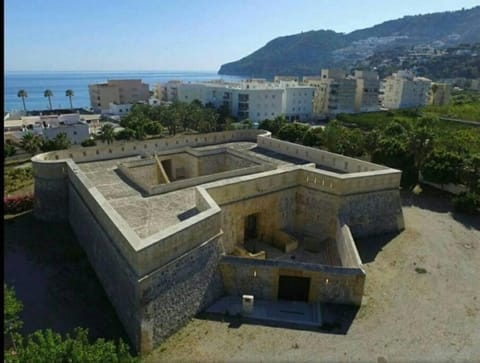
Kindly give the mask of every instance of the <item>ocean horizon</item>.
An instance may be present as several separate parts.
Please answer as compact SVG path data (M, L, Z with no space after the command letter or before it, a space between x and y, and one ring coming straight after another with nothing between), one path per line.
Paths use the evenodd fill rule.
M217 71L181 71L167 70L137 71L133 70L129 71L24 71L6 71L4 75L4 112L23 110L22 98L17 97L18 90L25 89L28 95L25 100L27 111L49 109L48 99L43 96L46 89L50 89L53 93L52 102L52 108L70 108L69 98L65 96L65 91L69 89L73 90L72 104L74 108L90 108L88 84L103 83L110 79L139 79L148 84L151 90L155 83L162 83L171 80L178 80L186 82L198 82L222 79L228 81L235 81L245 78L243 77L218 75Z

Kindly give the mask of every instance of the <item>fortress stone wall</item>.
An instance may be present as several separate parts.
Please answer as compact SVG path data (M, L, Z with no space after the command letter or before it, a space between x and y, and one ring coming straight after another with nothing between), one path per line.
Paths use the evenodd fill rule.
M156 140L119 143L45 153L32 158L35 180L35 217L45 221L68 221L86 253L132 342L141 353L146 353L183 325L194 315L207 307L223 295L254 294L255 298L277 300L280 276L300 276L310 279L308 301L361 304L365 275L353 238L404 229L399 194L400 171L331 153L273 139L268 132L257 130L239 130L219 133L188 135ZM246 217L256 215L256 239L273 246L288 239L324 248L327 241L340 262L337 266L311 262L277 260L268 257L268 252L256 258L233 256L235 249L243 246L246 236ZM180 166L191 179L183 179L165 185L179 183L170 189L152 185L159 177L154 175L155 157L160 160L170 154L181 158L186 151L202 160L182 159ZM137 191L136 182L139 189L151 188L155 193L145 195ZM133 172L131 182L125 183L124 175ZM128 166L139 168L132 172ZM137 223L145 223L140 230Z

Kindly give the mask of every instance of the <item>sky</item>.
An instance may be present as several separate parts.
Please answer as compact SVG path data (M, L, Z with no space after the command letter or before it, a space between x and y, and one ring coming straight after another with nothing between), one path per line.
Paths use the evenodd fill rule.
M6 71L28 70L33 71L84 71L164 70L217 71L222 64L240 59L252 53L276 37L295 34L305 31L327 29L347 33L408 15L414 15L471 8L480 5L480 0L257 0L66 0L4 0L5 29L4 36L4 66Z

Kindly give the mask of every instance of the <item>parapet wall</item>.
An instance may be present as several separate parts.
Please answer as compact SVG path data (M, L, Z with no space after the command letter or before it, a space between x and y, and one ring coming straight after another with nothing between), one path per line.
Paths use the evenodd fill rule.
M362 268L362 262L359 255L353 238L348 225L344 224L340 219L337 219L337 223L336 244L339 255L343 266L345 267Z
M172 150L189 146L192 147L240 141L248 141L255 142L257 135L263 134L267 137L270 133L263 130L238 130L236 131L229 131L201 134L183 135L160 139L155 139L139 141L115 142L109 145L103 144L96 146L48 152L36 156L31 160L50 160L52 161L71 158L76 162L81 162L105 160L126 157L134 155L151 154L160 151Z
M268 135L259 134L257 138L257 143L259 147L279 153L313 162L326 167L344 172L351 173L373 171L387 169L389 168L383 166L357 159L301 145L273 138Z

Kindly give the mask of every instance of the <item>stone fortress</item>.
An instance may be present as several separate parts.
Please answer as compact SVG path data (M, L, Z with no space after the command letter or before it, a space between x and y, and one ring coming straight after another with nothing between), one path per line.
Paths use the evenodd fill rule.
M365 273L352 236L360 237L401 230L404 226L399 191L401 171L352 158L275 139L268 132L260 130L238 130L205 134L184 135L167 138L49 152L32 157L35 180L35 217L45 221L64 221L69 223L86 253L132 342L141 353L147 353L182 326L193 316L224 296L252 295L261 300L297 300L312 303L334 303L360 305L364 289Z

